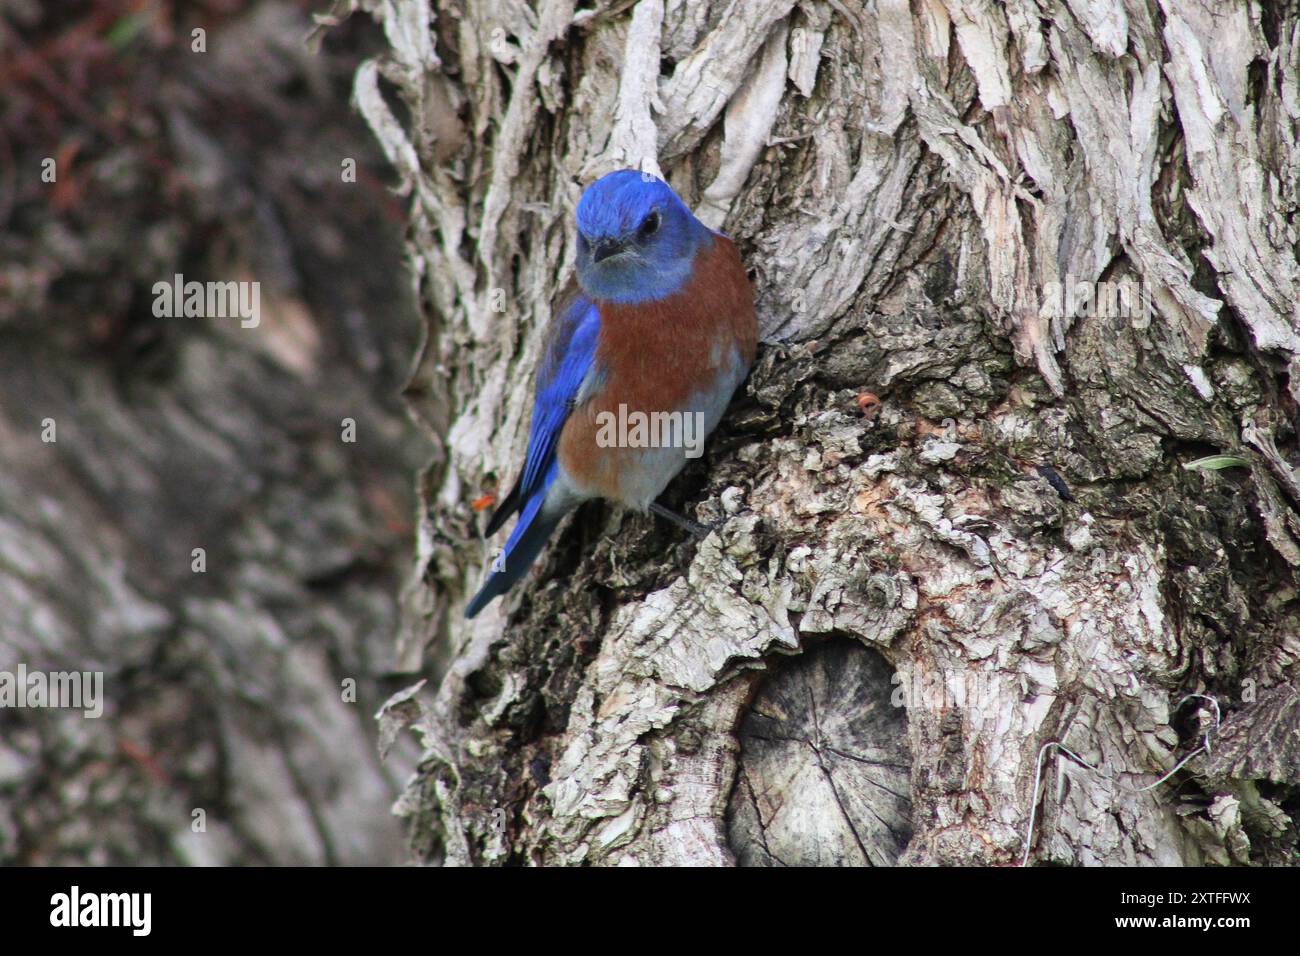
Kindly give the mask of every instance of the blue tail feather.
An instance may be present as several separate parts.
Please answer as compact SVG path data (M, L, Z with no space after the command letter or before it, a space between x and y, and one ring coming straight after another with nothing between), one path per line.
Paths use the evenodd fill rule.
M524 505L517 522L500 556L495 559L484 584L466 606L464 613L466 619L474 618L493 599L506 591L525 575L568 510L563 508L544 509L548 488L543 488ZM555 475L548 475L547 486L553 482Z

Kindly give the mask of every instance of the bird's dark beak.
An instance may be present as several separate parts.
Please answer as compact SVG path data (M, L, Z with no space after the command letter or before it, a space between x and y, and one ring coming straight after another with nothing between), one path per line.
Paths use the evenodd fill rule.
M599 242L595 247L593 251L593 262L598 263L615 255L625 250L623 244L614 239L607 239Z

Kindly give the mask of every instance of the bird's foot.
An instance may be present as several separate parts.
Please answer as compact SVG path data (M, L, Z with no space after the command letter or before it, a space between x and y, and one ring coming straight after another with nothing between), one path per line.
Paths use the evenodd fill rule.
M650 512L663 518L682 528L697 537L705 538L715 527L701 524L691 519L681 515L662 505L657 502L651 502L649 506Z

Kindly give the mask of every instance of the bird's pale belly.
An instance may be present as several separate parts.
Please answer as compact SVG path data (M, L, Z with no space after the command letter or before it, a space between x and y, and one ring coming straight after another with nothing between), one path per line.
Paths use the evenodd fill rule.
M717 386L695 394L678 407L670 409L646 407L644 403L619 401L620 395L597 394L573 411L561 436L562 458L570 482L582 496L604 498L641 511L659 496L690 459L702 456L706 437L715 429L746 369L738 353L723 358L716 374Z

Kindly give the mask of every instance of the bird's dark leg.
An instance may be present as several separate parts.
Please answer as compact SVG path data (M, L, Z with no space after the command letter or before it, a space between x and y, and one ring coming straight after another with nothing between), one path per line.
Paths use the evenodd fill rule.
M694 521L671 510L655 501L650 503L648 511L671 522L698 537L706 537L713 529Z

